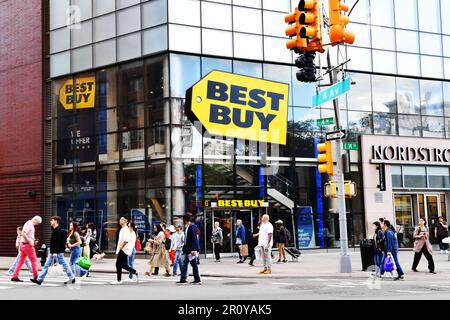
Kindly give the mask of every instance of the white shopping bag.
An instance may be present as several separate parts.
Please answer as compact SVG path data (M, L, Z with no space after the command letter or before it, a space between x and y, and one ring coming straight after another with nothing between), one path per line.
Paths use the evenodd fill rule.
M255 257L257 261L262 260L262 253L263 247L261 246L256 246L254 250L255 253Z
M450 242L450 237L447 237L442 239L442 243L444 243L449 244Z

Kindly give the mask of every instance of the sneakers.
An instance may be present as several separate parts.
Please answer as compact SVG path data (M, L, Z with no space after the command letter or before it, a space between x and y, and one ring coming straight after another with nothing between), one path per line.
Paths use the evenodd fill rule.
M191 282L190 283L190 284L195 285L200 285L203 283L200 281L193 281Z
M215 260L215 262L222 262L219 260Z
M72 278L74 279L64 282L65 285L70 284L75 284L76 280L76 278Z
M23 282L23 280L21 280L18 278L11 278L11 281L14 282Z
M185 285L189 283L185 280L181 280L175 283L178 285Z
M172 276L175 277L179 275L177 273L173 273Z
M444 250L440 250L440 254L444 254Z
M42 283L42 281L39 281L35 278L31 279L30 280L30 281L38 285L41 285Z
M11 276L14 274L8 271L4 273L6 275Z
M272 274L272 273L271 269L267 269L264 273L263 271L263 274Z
M449 254L449 251L447 250L445 250L445 254Z
M113 285L120 285L124 282L121 281L118 281L116 280L110 283Z
M260 274L264 274L267 270L266 268L264 269L259 272Z
M140 273L136 273L135 276L135 282L139 282L140 278Z

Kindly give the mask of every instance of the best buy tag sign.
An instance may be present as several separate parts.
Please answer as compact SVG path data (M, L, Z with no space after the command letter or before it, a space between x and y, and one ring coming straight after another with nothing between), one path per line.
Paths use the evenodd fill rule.
M215 70L207 75L186 92L186 114L192 122L199 121L210 134L214 136L234 137L244 139L260 141L286 145L288 96L288 84L281 83L259 79Z
M77 109L94 108L95 102L95 77L81 77L75 79L75 85L73 79L73 78L67 80L61 88L59 94L59 99L64 109L69 110L74 109L75 104Z

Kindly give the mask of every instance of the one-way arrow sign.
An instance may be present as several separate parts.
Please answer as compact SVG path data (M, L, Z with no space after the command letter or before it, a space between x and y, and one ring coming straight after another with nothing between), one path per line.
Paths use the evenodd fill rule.
M327 132L326 135L326 141L329 141L343 139L346 137L346 131L344 130L338 130L340 131Z

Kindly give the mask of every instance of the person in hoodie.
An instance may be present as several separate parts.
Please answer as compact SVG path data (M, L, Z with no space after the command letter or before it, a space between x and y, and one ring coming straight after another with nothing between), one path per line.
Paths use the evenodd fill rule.
M398 249L399 247L397 238L393 229L392 229L390 221L384 219L382 227L384 233L385 243L385 249L382 260L381 265L380 276L384 275L385 270L384 269L384 265L385 261L388 256L392 256L395 263L398 276L394 280L404 279L404 273L398 259Z

